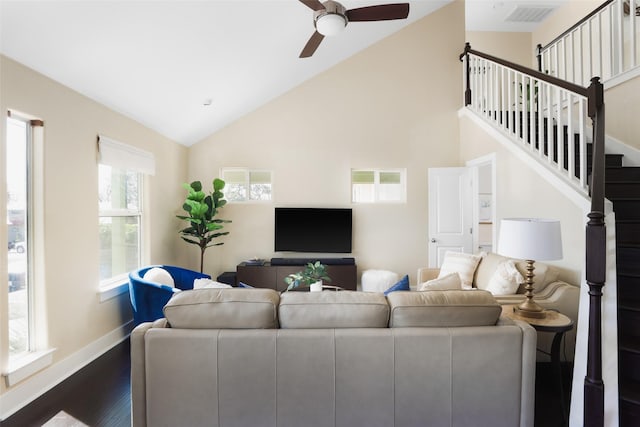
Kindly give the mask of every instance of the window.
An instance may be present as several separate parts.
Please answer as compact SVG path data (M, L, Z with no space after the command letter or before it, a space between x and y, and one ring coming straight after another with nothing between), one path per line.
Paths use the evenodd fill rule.
M143 260L143 173L154 173L155 166L152 154L100 135L99 139L100 161L98 168L99 232L100 256L99 281L102 290L120 285L126 280L127 273L141 267Z
M34 351L36 346L34 325L35 272L34 248L36 219L32 208L35 204L34 195L36 193L35 176L40 176L40 162L36 161L35 140L42 138L42 121L25 119L11 114L7 117L6 144L6 194L7 200L6 213L8 249L7 255L8 285L9 358L12 360Z
M352 202L357 203L375 203L406 202L406 181L405 177L406 173L404 169L391 169L387 170L377 169L355 169L351 171Z
M234 202L261 201L270 201L272 198L272 192L271 171L261 170L251 170L243 168L223 168L221 172L222 178L226 183L224 191L226 201Z
M141 220L142 216L141 201L142 179L141 174L130 170L115 168L111 166L99 164L99 219L100 253L100 279L101 285L120 278L128 272L141 267Z

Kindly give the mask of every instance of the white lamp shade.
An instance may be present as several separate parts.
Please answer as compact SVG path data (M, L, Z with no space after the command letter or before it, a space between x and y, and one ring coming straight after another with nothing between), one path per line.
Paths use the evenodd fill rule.
M346 21L340 14L330 13L319 17L318 18L315 23L317 31L321 34L325 36L331 36L337 34L343 30L346 25Z
M501 255L513 258L528 260L557 260L563 258L561 235L561 227L560 222L556 220L532 218L509 218L501 220L500 226L500 233L497 252Z

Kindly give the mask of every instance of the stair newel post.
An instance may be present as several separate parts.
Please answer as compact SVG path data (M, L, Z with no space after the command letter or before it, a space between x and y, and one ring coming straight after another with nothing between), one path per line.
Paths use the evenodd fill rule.
M538 71L543 72L542 67L542 52L543 48L541 44L538 44L536 48L537 52L536 56L537 58Z
M470 43L466 41L465 46L463 53L459 57L461 63L464 59L465 65L466 80L465 97L465 106L472 104L470 81L470 69L469 52L471 49Z
M604 113L603 86L600 82L598 77L594 77L588 89L588 113L593 123L593 149L591 191L591 211L588 215L589 219L586 230L586 280L589 287L589 327L588 342L587 371L584 382L584 426L589 427L604 426L604 383L602 377L602 289L605 284L606 276L606 233L604 209L604 179L605 165L604 134Z

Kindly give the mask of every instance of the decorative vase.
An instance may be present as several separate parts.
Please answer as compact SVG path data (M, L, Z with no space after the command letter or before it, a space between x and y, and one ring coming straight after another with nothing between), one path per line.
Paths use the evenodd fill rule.
M310 286L310 290L311 292L315 292L322 291L322 284L323 284L322 280L320 280L316 282L311 284Z

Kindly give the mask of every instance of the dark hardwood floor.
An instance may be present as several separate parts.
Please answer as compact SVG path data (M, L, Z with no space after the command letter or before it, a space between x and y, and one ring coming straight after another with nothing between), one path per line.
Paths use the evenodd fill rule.
M39 427L59 412L64 411L90 427L125 427L130 425L130 345L127 339L74 375L4 421L0 423L0 427ZM536 382L536 398L535 427L555 427L565 426L560 403L557 376L549 363L539 363L537 367ZM567 364L563 368L565 400L568 408L570 401L571 367Z
M41 426L59 412L63 411L85 424L94 427L124 427L130 425L130 345L127 339L27 406L0 423L0 427L31 427Z

